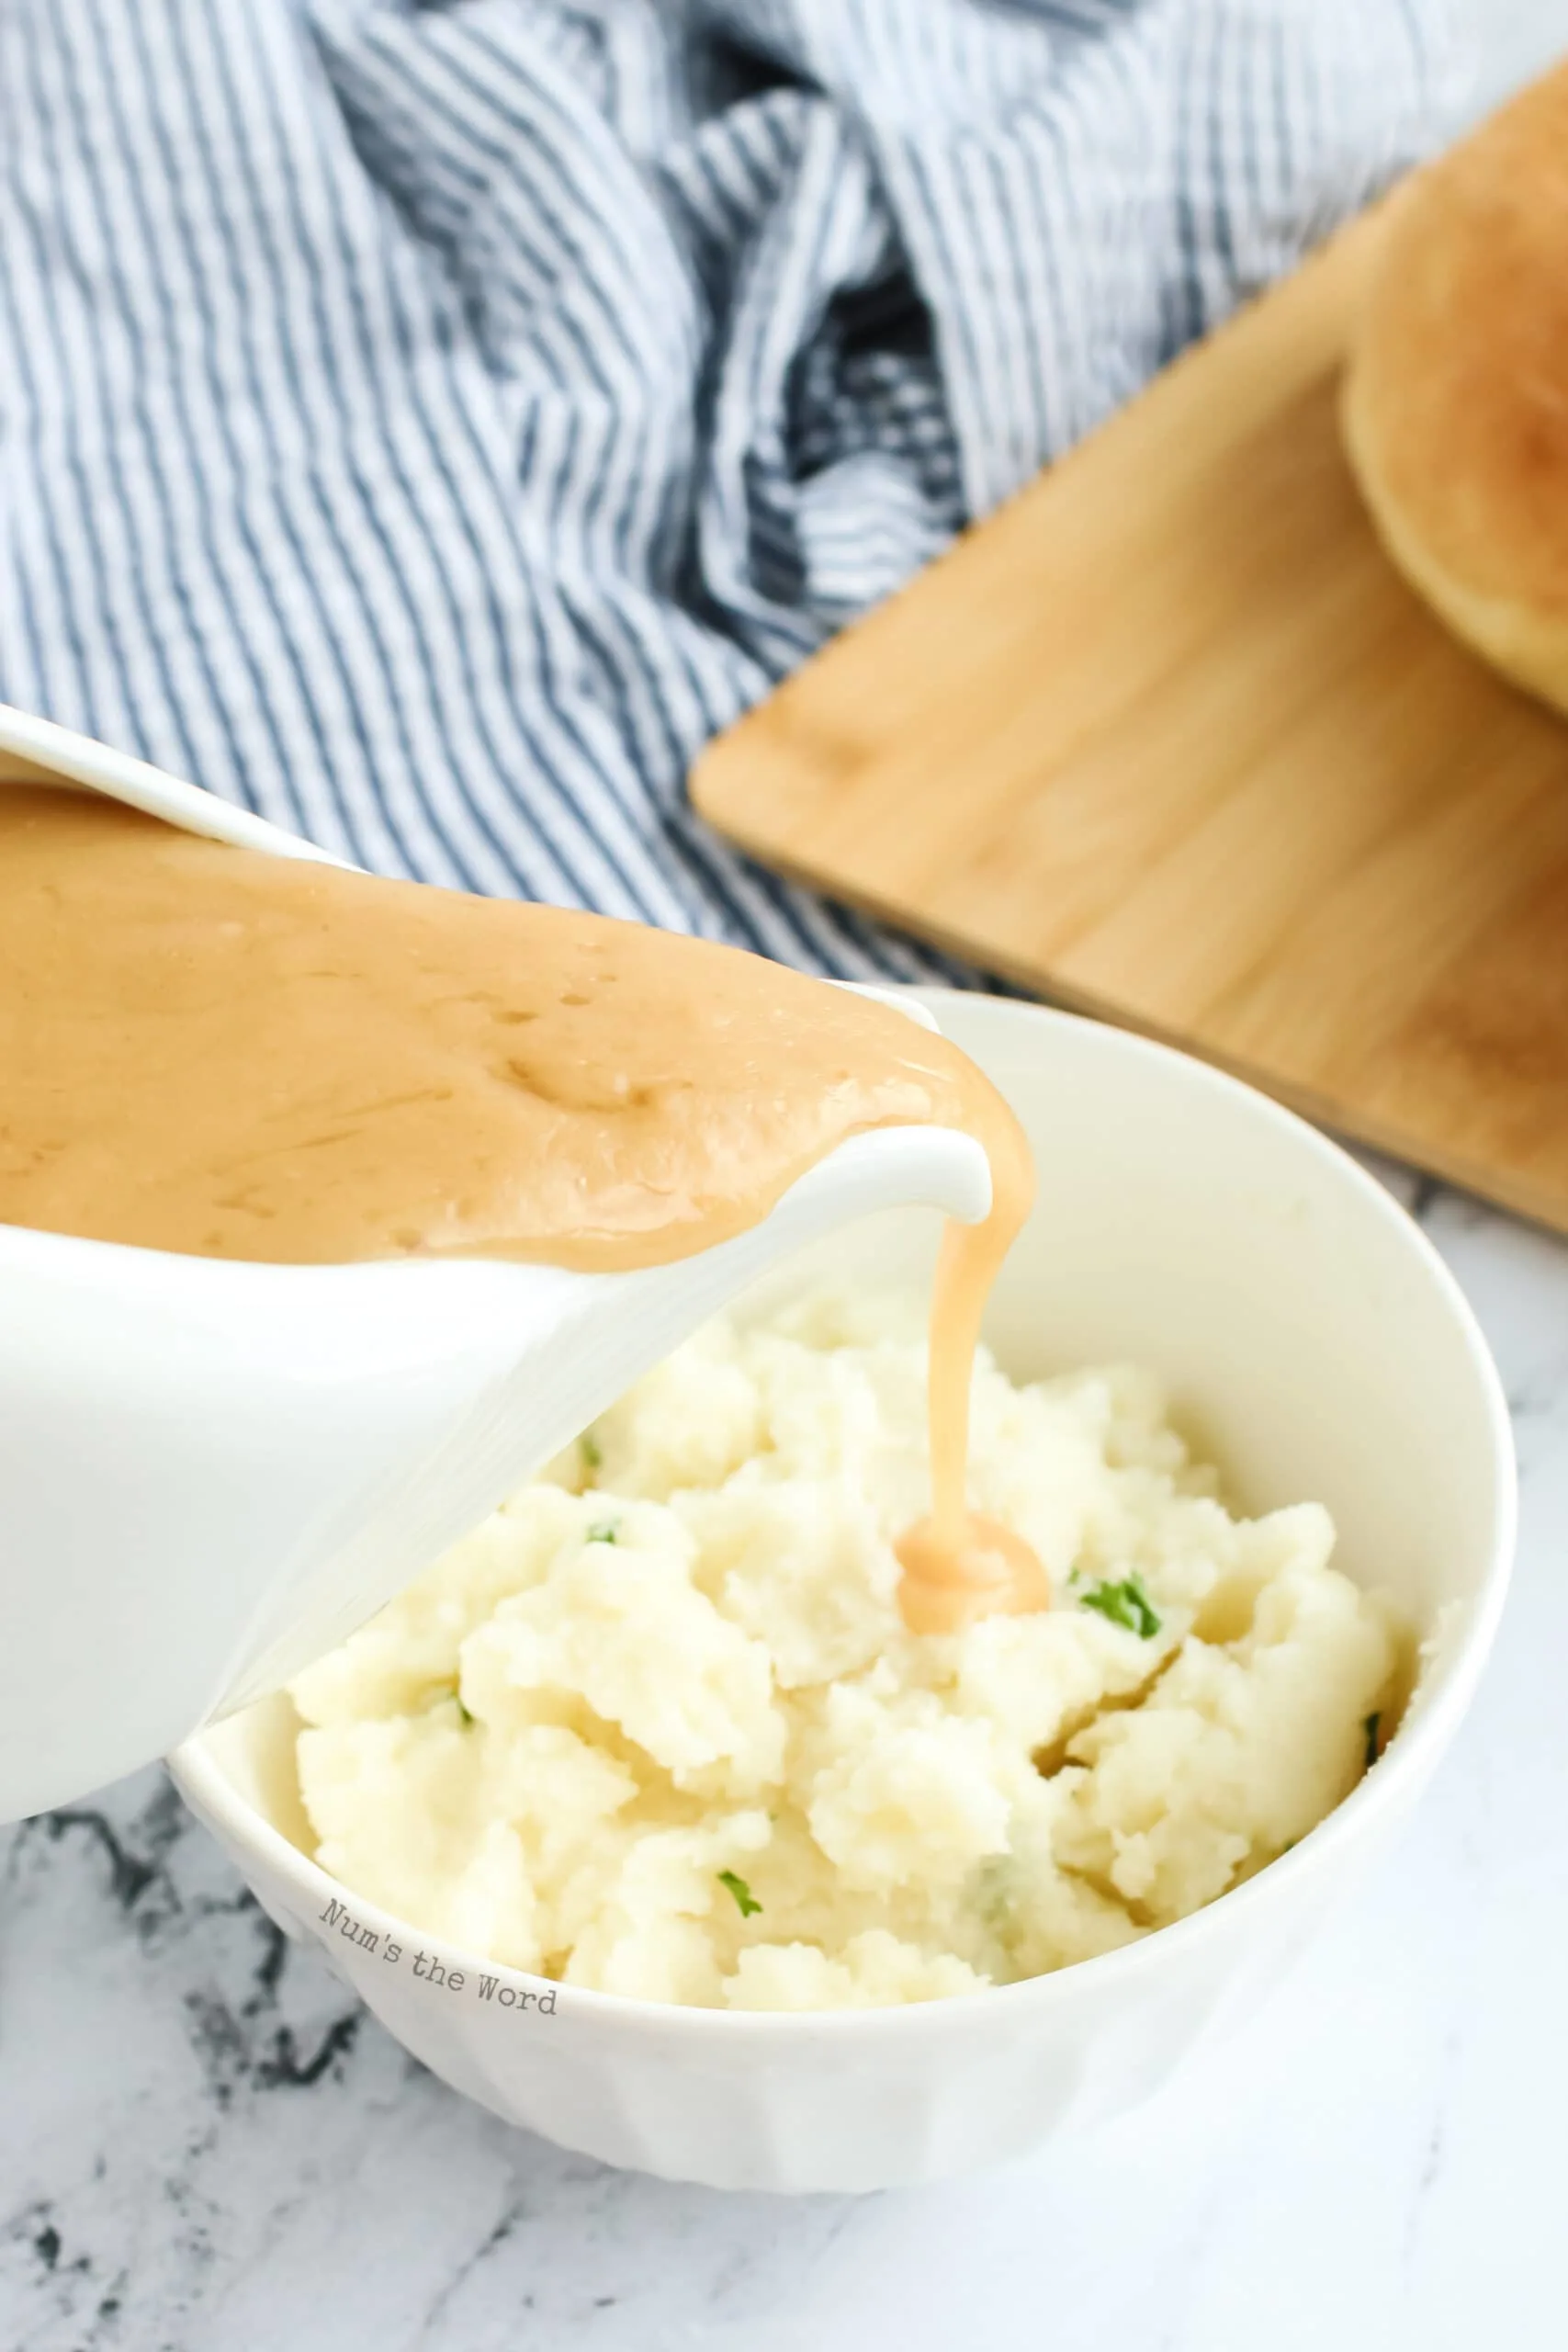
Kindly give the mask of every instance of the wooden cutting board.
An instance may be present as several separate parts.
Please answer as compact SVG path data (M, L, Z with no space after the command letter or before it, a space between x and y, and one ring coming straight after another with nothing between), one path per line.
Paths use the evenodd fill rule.
M705 752L692 779L698 809L756 857L1048 997L1164 1037L1241 1073L1322 1121L1568 1231L1568 727L1473 662L1404 587L1374 541L1338 446L1336 380L1380 219L1369 214L958 544L908 589L836 641Z

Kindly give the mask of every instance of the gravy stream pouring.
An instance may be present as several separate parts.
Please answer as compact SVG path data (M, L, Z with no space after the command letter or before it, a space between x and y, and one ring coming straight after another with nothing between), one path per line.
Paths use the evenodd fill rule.
M0 789L0 1224L199 1258L307 1267L414 1257L501 1258L597 1273L668 1265L753 1229L805 1173L849 1136L901 1125L955 1128L982 1143L992 1172L992 1206L983 1223L947 1227L933 1295L931 1369L931 1514L899 1539L904 1613L915 1631L948 1630L980 1613L1044 1606L1044 1571L1021 1538L965 1510L964 1476L971 1365L987 1295L1032 1197L1029 1147L1004 1100L964 1055L895 1011L731 949L580 912L464 895L226 846L106 799L17 783Z

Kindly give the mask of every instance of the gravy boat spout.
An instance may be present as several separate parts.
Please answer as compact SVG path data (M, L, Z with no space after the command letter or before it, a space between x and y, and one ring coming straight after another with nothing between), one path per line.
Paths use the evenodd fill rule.
M504 1261L435 1258L327 1266L271 1265L192 1258L0 1226L0 1820L70 1800L175 1747L204 1724L274 1688L351 1631L545 1462L701 1320L787 1253L873 1209L922 1204L973 1222L990 1206L985 1153L967 1135L911 1125L853 1136L796 1182L754 1229L677 1262L623 1273L588 1273ZM293 856L320 854L199 791L48 724L0 709L0 779L50 774L126 799L189 830Z

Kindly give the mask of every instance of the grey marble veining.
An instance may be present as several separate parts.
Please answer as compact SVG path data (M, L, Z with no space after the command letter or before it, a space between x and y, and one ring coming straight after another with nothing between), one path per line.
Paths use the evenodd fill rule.
M1560 2031L1560 1954L1568 1939L1568 1712L1562 1700L1568 1619L1568 1246L1393 1170L1486 1325L1512 1400L1523 1476L1524 1539L1514 1598L1478 1705L1398 1856L1236 2042L1200 2063L1144 2114L981 2183L863 2199L726 2197L612 2173L513 2132L439 2086L355 2008L316 1957L280 1941L155 1770L6 1837L0 1899L0 2346L20 2352L491 2352L581 2346L585 2352L933 2352L953 2343L1055 2340L1078 2352L1319 2352L1538 2345L1557 2286L1568 2041Z
M1504 1370L1519 1451L1525 1525L1514 1596L1479 1702L1399 1854L1255 2022L1136 2117L980 2183L863 2199L725 2197L612 2173L511 2131L434 2082L355 2008L316 1957L282 1943L156 1770L0 1838L0 2352L934 2352L953 2346L1048 2343L1076 2352L1455 2352L1552 2345L1566 2333L1560 2245L1568 2082L1559 1957L1568 1941L1568 1247L1398 1171L1380 1170L1416 1211L1471 1296ZM1568 43L1568 0L1487 0L1476 12L1487 96Z

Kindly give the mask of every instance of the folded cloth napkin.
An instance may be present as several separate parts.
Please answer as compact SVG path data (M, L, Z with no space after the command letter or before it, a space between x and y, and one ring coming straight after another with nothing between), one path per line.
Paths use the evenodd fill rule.
M846 619L886 593L1390 177L1422 145L1444 97L1449 34L1442 0L4 0L0 39L0 697L131 749L379 871L573 903L711 934L842 975L931 973L940 961L748 865L691 817L682 778L700 744Z

